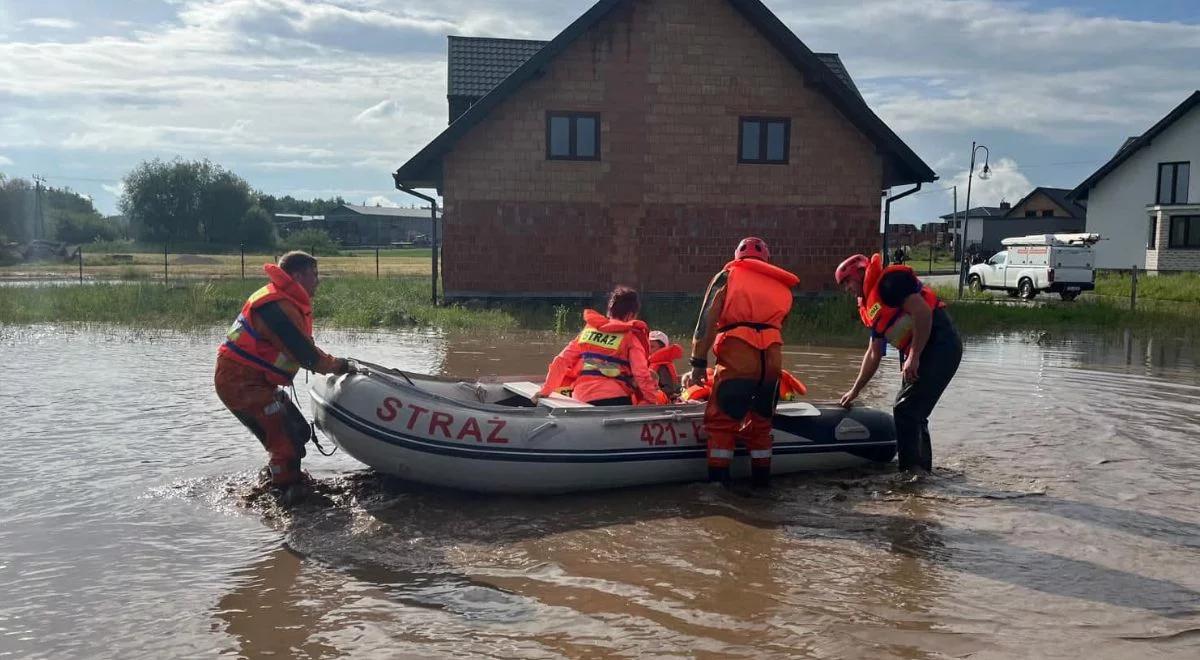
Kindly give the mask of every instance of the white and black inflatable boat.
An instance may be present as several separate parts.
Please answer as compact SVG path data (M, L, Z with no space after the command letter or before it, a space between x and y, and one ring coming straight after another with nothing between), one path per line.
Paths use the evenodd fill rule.
M415 482L470 491L505 493L554 493L703 480L707 475L702 405L595 407L556 395L533 404L527 396L538 388L530 382L478 383L413 374L362 363L358 372L350 375L317 377L312 386L313 414L318 427L352 457L381 472ZM834 404L781 403L775 416L773 474L834 469L891 461L895 454L895 430L890 413L860 406L846 410ZM749 475L749 458L740 446L734 466L735 478Z

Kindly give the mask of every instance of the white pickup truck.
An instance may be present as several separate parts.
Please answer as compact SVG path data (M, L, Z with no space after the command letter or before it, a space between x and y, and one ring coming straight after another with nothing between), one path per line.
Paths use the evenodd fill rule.
M967 282L972 291L993 290L1004 290L1011 296L1032 299L1040 292L1058 292L1064 300L1074 300L1081 292L1094 289L1094 243L1101 238L1095 234L1046 234L1003 239L1002 244L1007 250L997 253L986 262L970 267Z

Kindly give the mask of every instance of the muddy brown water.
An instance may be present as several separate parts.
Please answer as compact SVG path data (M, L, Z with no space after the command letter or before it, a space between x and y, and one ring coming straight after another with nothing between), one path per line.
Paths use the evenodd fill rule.
M549 498L484 497L416 488L372 475L344 454L307 460L328 500L287 513L245 497L264 458L256 442L222 408L210 388L217 331L194 333L0 326L3 455L0 473L0 657L588 657L621 656L895 658L993 657L1200 658L1200 386L1196 350L1179 342L1094 337L1040 344L1020 335L971 340L960 375L933 419L937 476L923 483L905 483L890 469L781 478L768 497L748 498L701 484ZM560 340L542 335L452 336L436 333L326 334L319 337L331 350L406 369L469 376L539 373ZM849 385L859 357L857 349L792 348L787 361L812 387L811 399L832 399ZM864 401L884 406L895 391L896 363L890 357Z

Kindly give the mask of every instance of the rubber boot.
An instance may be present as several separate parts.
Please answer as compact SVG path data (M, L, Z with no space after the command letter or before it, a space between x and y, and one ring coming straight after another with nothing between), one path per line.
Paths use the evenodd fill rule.
M708 467L708 482L715 482L727 486L732 485L732 479L730 469L729 467Z
M759 489L769 488L771 477L771 468L768 466L763 467L757 466L752 467L751 484L752 488Z

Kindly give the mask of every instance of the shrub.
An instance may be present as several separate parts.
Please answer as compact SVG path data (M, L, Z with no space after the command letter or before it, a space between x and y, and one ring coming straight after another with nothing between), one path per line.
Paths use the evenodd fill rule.
M317 229L306 229L293 233L282 241L282 246L285 251L296 250L302 250L316 256L335 256L339 254L338 246L325 231Z

